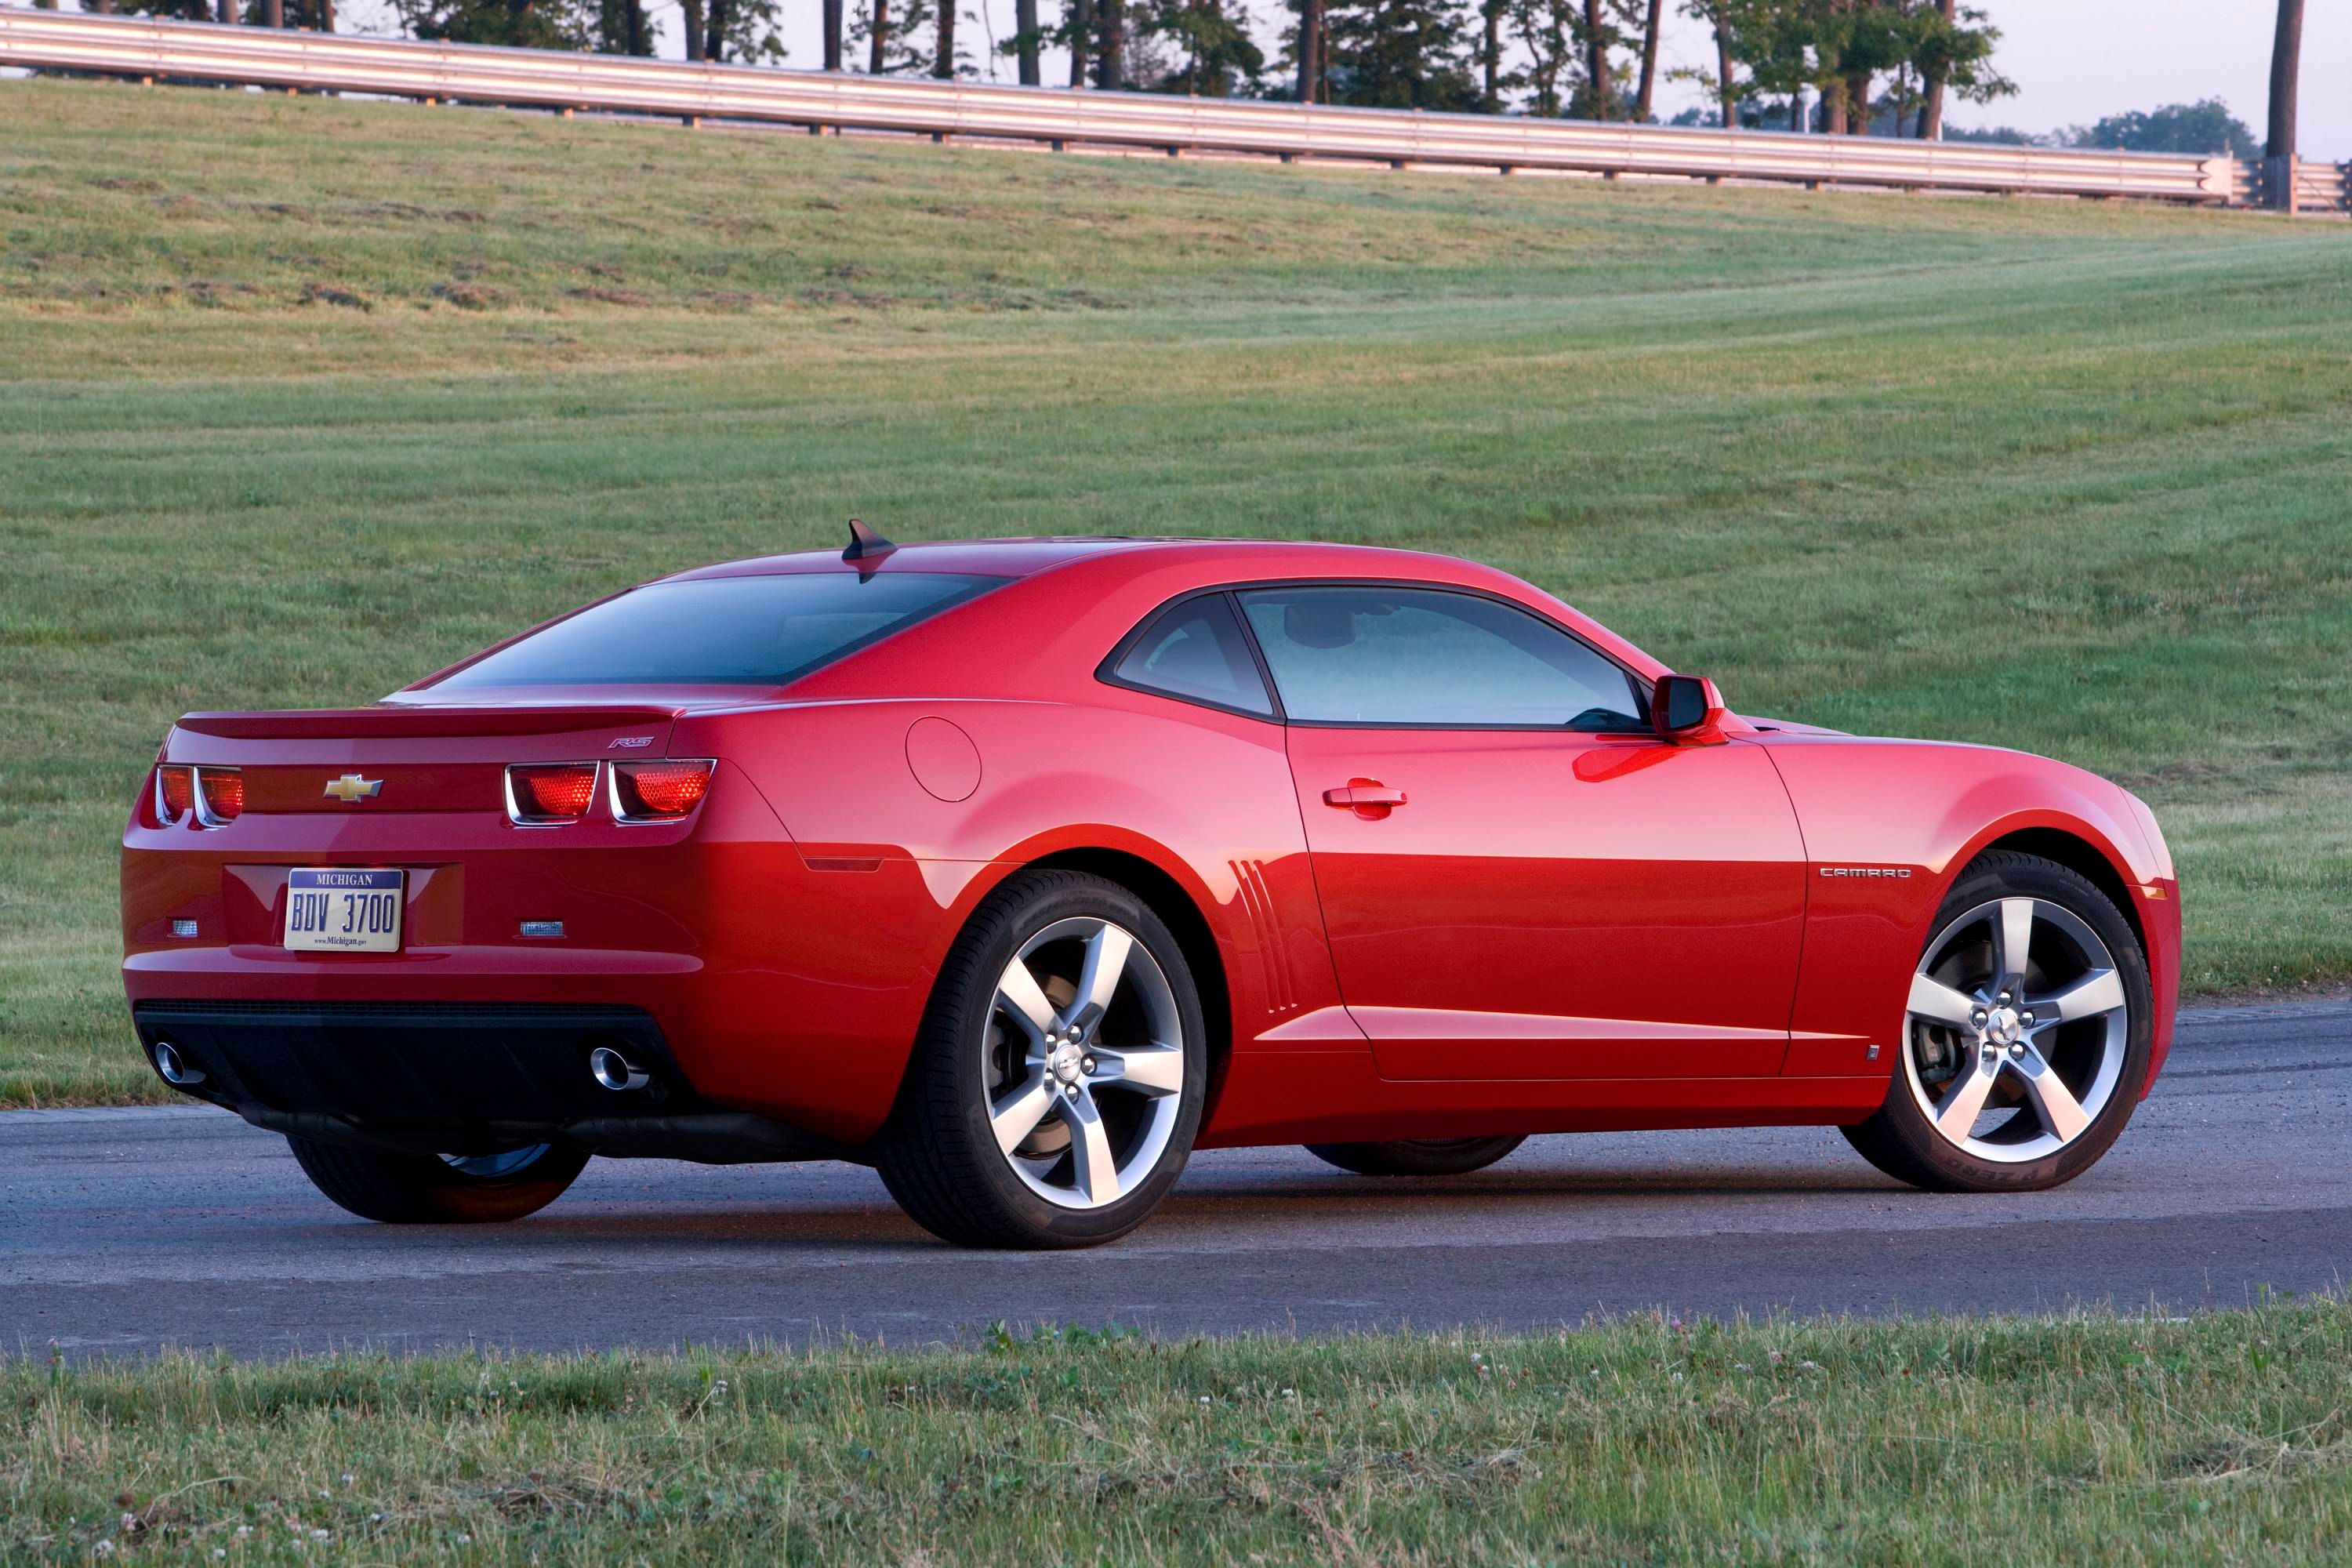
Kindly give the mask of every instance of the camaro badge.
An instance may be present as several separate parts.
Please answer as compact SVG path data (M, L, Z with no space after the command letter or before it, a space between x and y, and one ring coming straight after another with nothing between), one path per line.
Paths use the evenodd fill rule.
M378 795L383 781L366 779L356 773L347 773L324 784L323 795L340 799L346 804L356 804L359 800Z

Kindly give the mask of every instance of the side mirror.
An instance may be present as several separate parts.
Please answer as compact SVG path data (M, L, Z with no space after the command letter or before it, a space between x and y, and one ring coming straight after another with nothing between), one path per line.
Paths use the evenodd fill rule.
M1657 679L1651 700L1651 721L1660 740L1681 743L1712 743L1725 740L1720 729L1726 711L1721 695L1712 680L1693 675L1669 674Z

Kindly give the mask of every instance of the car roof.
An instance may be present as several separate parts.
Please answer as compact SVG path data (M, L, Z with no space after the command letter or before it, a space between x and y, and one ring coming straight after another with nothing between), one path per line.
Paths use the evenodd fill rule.
M1030 576L1081 559L1116 554L1129 567L1185 563L1202 568L1246 567L1253 574L1295 571L1303 575L1394 574L1412 577L1454 578L1461 568L1481 574L1486 570L1451 557L1376 547L1294 541L1137 536L1035 536L1009 538L914 542L896 545L886 554L848 561L839 550L804 551L743 559L681 572L656 581L677 582L757 575L837 572L955 574L1014 578Z

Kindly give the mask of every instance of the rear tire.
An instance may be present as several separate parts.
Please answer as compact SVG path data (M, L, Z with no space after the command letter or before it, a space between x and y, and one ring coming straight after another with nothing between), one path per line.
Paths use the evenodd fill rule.
M512 1221L535 1212L561 1196L583 1171L589 1155L583 1151L546 1144L534 1157L493 1174L476 1174L438 1156L398 1154L288 1137L295 1159L320 1191L337 1205L363 1218L389 1224L474 1224Z
M1874 1166L1897 1179L1930 1191L1980 1193L2039 1190L2067 1183L2096 1162L2122 1133L2146 1082L2152 1048L2153 997L2144 950L2122 911L2090 880L2057 862L2016 852L1994 850L1965 868L1937 912L1927 949L1921 956L1885 1100L1871 1119L1840 1131ZM1980 1071L1984 1088L1964 1106L1958 1090ZM2004 913L2018 911L2015 934L2004 930ZM2005 951L2013 942L2023 945L2014 960Z
M945 961L877 1159L885 1184L910 1217L945 1241L975 1248L1068 1248L1097 1245L1127 1234L1150 1215L1182 1172L1199 1123L1207 1081L1207 1038L1196 989L1181 949L1163 921L1129 889L1099 877L1060 869L1017 872L982 903ZM1087 984L1107 976L1089 1004Z
M1466 1174L1490 1166L1508 1156L1524 1142L1523 1136L1496 1136L1442 1140L1410 1140L1304 1145L1307 1152L1329 1164L1355 1173L1376 1176L1437 1176Z

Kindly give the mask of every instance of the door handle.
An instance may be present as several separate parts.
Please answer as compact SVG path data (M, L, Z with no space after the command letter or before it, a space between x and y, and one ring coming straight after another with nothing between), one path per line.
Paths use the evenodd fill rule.
M1386 786L1375 781L1352 781L1348 786L1327 789L1324 793L1325 803L1335 807L1359 809L1396 807L1407 803L1407 794L1402 789Z

